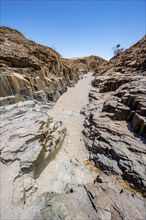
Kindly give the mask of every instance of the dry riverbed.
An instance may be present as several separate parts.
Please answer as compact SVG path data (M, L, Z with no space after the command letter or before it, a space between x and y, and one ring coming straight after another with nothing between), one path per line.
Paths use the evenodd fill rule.
M93 172L93 167L87 164L88 152L85 147L84 143L82 139L82 135L84 116L80 112L84 106L88 103L88 94L91 88L91 82L93 78L92 73L88 73L87 75L84 75L83 79L78 82L74 87L68 88L67 92L62 95L55 104L53 108L47 113L57 121L62 121L67 129L67 133L62 147L56 156L49 164L39 177L37 181L38 189L38 193L42 193L44 191L52 191L59 192L63 191L66 186L70 183L72 184L76 183L81 184L85 184L94 180L97 174L95 169Z

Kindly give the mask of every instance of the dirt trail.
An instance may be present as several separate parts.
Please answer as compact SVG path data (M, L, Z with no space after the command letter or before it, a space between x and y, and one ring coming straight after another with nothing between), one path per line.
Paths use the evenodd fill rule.
M89 73L72 88L68 88L67 92L62 95L51 110L49 110L48 114L53 117L57 120L62 121L66 127L67 131L67 134L65 138L64 143L61 149L53 160L49 164L41 174L37 180L38 190L39 194L47 190L52 190L58 192L63 191L69 183L74 183L85 184L89 182L94 180L97 174L91 170L91 168L85 164L84 160L88 158L88 153L82 140L82 135L84 116L80 114L80 110L88 103L88 94L91 87L91 82L93 78L92 73Z

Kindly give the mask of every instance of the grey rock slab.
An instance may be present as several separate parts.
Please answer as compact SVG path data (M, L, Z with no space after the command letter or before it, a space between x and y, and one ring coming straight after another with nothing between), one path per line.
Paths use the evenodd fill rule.
M139 194L123 188L125 184L121 185L119 183L117 178L116 182L113 178L102 173L102 174L98 176L97 180L93 183L95 184L90 183L86 185L86 189L91 200L98 214L99 219L104 220L104 219L117 220L123 220L121 219L127 220L138 219L142 220L145 219L145 199Z
M32 101L25 103L18 103L15 107L8 111L7 112L8 107L1 115L1 161L6 170L7 168L11 170L11 167L13 167L13 163L18 162L19 166L19 172L15 173L13 178L11 182L13 190L12 203L22 206L22 204L27 202L32 195L37 189L36 179L55 156L62 146L66 130L62 123L55 121L51 118L38 106L32 107ZM1 174L2 180L5 175L3 172ZM8 195L5 195L6 199L8 198Z
M24 211L21 213L20 218L21 220L28 219L36 219L41 220L39 219L44 219L51 220L49 219L58 220L60 219L65 220L71 220L75 219L80 220L96 220L98 219L98 215L92 205L85 189L83 186L72 186L68 192L64 193L59 193L47 192L43 194L34 201L30 206L26 207Z
M84 128L83 133L85 137L85 142L86 146L90 152L91 158L95 163L97 167L101 168L108 173L112 171L126 179L130 182L136 187L140 190L146 190L145 185L145 171L146 161L145 157L146 153L146 140L142 137L135 133L133 131L129 123L123 120L113 120L111 113L107 112L106 108L109 102L109 98L107 94L103 94L102 99L102 104L100 100L94 100L90 102L84 112L86 116L84 123ZM97 110L99 104L106 105L104 112ZM115 98L112 99L115 100ZM123 104L120 105L123 106Z

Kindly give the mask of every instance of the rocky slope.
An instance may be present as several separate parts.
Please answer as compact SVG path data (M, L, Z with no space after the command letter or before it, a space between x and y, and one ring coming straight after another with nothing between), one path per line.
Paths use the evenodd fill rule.
M109 174L111 173L120 176L131 184L131 186L140 191L145 195L146 189L146 175L145 171L146 163L146 35L136 44L107 62L103 63L95 72L95 78L92 83L94 88L89 94L90 103L82 112L86 115L86 119L84 123L85 128L84 129L85 141L86 145L90 152L90 157L94 164L105 172Z
M46 103L49 101L54 101L63 93L67 90L67 86L72 86L78 81L80 73L79 69L73 65L72 66L70 61L61 57L60 54L51 48L38 44L32 41L25 38L21 33L16 30L5 27L0 27L0 69L1 85L0 98L1 105L7 104L11 104L19 101L23 101L29 99L35 99L44 103ZM96 59L98 64L102 58Z
M0 45L1 53L0 57L1 81L1 97L9 97L7 98L1 99L2 104L7 103L13 103L20 100L30 99L34 98L45 103L49 100L53 101L53 100L58 98L60 94L67 90L67 85L69 85L71 78L75 78L77 77L72 75L72 70L63 63L60 55L56 51L52 49L38 44L25 38L22 34L15 30L8 28L4 27L0 27L0 39L1 47Z
M70 65L72 69L77 69L81 72L85 72L85 73L89 71L94 71L94 69L97 69L99 65L105 61L105 60L97 56L96 56L90 55L92 56L84 57L75 58L65 59L64 57L65 62L66 62Z

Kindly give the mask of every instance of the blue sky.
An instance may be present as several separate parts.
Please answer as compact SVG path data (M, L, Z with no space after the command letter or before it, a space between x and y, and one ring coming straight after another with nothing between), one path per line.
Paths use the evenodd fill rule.
M28 0L20 0L15 1L11 0L1 0L1 25L7 26L18 30L24 34L27 38L48 46L53 47L64 57L74 57L87 56L92 54L100 56L106 59L110 59L113 55L112 47L119 43L124 47L127 48L132 45L146 34L145 19L146 14L145 9L145 0L135 0L131 1L125 0L122 1L118 0L113 1L107 0L97 1L68 1L52 1L48 0L44 1L38 0L34 1Z

